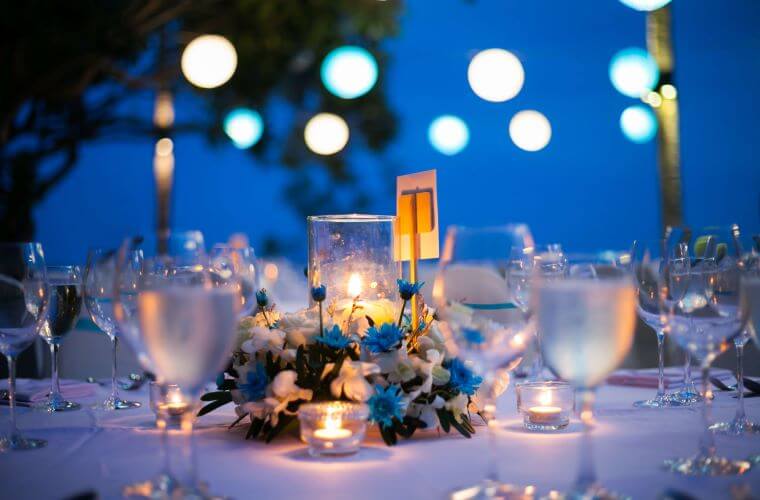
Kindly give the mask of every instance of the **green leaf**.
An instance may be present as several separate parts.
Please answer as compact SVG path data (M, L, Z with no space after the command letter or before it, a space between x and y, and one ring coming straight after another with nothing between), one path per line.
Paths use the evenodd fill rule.
M258 418L253 418L246 434L245 439L249 439L253 437L254 438L258 436L265 422L264 419Z
M213 401L222 400L231 401L232 399L230 392L226 391L216 391L203 394L200 399L203 401Z
M471 433L461 424L454 418L451 418L450 422L453 427L461 434L465 437L467 438L471 438Z
M242 420L247 416L249 415L247 414L243 414L243 415L237 418L232 424L228 426L228 429L232 429L234 427Z
M441 409L437 409L436 412L438 416L441 427L447 434L450 430L450 424L449 420L451 417L451 413L447 410Z
M380 424L378 424L379 429L382 437L384 441L388 446L394 446L397 442L397 438L395 432L392 427L386 427Z
M277 436L295 417L287 415L280 415L277 426L270 429L266 436L265 441L267 443L271 442L273 438Z
M201 408L197 415L199 417L211 412L220 407L232 401L230 400L217 400L210 403Z

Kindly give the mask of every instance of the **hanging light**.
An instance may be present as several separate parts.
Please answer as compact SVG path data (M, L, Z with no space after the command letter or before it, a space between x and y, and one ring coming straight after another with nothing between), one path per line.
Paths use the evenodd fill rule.
M307 146L310 150L317 154L324 155L331 155L337 153L343 149L347 143L349 138L349 129L347 124L344 119L337 115L329 113L319 113L311 118L307 123L304 130L304 139Z
M518 58L510 52L499 48L491 48L480 52L472 59L468 67L468 81L474 93L486 101L495 102L502 102L514 98L520 91L524 82L524 69Z
M208 89L219 87L228 81L234 73L237 65L237 54L231 42L222 36L216 35L202 35L191 41L184 49L181 59L181 68L184 75L189 82L198 87Z
M331 51L324 59L321 66L321 78L324 85L329 92L338 97L346 99L352 99L362 96L371 90L377 81L378 69L375 59L366 49L356 46L342 46Z
M446 155L454 155L462 151L467 145L469 141L469 131L465 122L457 116L449 115L443 115L434 119L431 123L428 130L428 138L433 147L440 152Z
M653 90L659 79L659 70L653 57L644 49L634 47L624 49L616 53L611 60L609 68L609 76L614 87L620 92L628 97L639 98Z
M629 7L639 11L651 11L656 10L665 6L670 3L671 0L620 0L623 4Z
M653 112L647 107L640 105L634 105L627 108L621 113L620 120L620 126L625 137L635 143L640 144L648 142L655 136L658 128L658 124Z
M548 145L552 134L550 122L542 113L534 110L523 110L514 115L509 124L509 133L510 137L516 146L523 150L530 152L539 151Z
M256 144L260 139L263 133L264 126L262 117L257 111L247 108L236 108L229 112L224 120L224 130L235 146L240 149L246 149Z

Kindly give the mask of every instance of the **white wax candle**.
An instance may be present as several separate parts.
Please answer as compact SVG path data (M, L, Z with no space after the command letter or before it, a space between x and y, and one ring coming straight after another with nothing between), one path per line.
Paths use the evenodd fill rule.
M539 425L557 425L561 423L561 408L553 406L536 406L528 408L528 415L531 423Z

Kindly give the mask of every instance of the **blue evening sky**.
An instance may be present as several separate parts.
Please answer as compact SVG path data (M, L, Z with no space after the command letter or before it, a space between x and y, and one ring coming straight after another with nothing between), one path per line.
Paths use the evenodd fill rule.
M608 79L609 58L622 47L645 46L645 16L613 0L477 0L415 0L406 2L400 37L386 41L391 61L383 76L389 101L399 118L399 135L381 155L370 155L355 141L348 144L353 167L369 186L378 185L373 211L391 214L395 205L382 176L437 168L441 224L485 225L520 221L529 223L538 242L558 241L572 249L627 247L633 238L655 238L660 230L658 183L655 142L639 145L626 140L619 128L619 113L636 101L617 93ZM681 108L681 141L685 218L692 225L738 222L748 231L760 231L760 168L754 151L760 137L756 120L760 105L760 3L755 0L673 0L677 84ZM79 166L36 210L37 238L44 243L49 262L83 262L89 245L114 245L125 234L152 229L154 222L151 140L104 139L83 149ZM200 136L184 135L175 140L176 163L173 226L203 229L209 243L224 240L233 232L247 232L255 246L266 236L275 233L294 244L289 257L305 261L305 223L290 210L280 191L291 172L263 163L228 143L213 146ZM481 100L469 89L466 76L468 61L479 50L499 46L517 54L526 71L525 86L516 98L498 105ZM521 109L538 109L550 119L553 133L549 147L533 154L519 150L506 133L510 118ZM456 114L468 123L471 141L462 153L448 158L434 150L427 141L427 126L439 114ZM177 100L177 114L202 112L190 93ZM151 102L138 106L151 114Z

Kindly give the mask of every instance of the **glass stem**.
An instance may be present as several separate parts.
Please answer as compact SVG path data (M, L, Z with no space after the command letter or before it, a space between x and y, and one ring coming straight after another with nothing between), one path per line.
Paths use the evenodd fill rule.
M482 416L486 419L488 443L488 458L486 474L486 481L495 483L499 482L498 461L497 462L498 452L498 448L497 437L495 428L496 426L495 413L496 407L494 398L489 396L483 405L481 412ZM491 393L490 389L488 392Z
M112 339L112 369L111 386L112 384L111 398L115 403L118 399L117 371L117 365L118 343L118 338L115 334Z
M542 381L543 380L544 363L541 344L541 337L538 331L536 331L535 340L536 338L536 357L534 361L533 372L533 376L532 378L536 381Z
M683 381L684 379L683 385L685 390L689 390L693 384L691 374L691 355L687 349L685 352L685 359Z
M709 380L710 368L709 363L703 362L701 369L702 375L702 390L703 394L702 417L702 421L704 430L699 443L699 458L708 458L714 456L716 450L715 445L714 434L709 428L711 422L712 400L712 394L710 394L710 384Z
M8 354L6 357L8 364L8 382L9 380L8 388L10 429L9 438L14 441L19 435L16 422L16 357Z
M746 417L744 405L744 393L743 370L743 357L744 343L736 342L735 345L737 356L737 389L738 393L737 398L738 398L735 421L743 420Z
M51 361L51 390L49 400L53 402L61 398L60 390L59 371L59 346L55 343L50 343Z
M194 410L188 409L181 417L181 422L179 432L177 432L173 439L167 439L169 443L168 450L168 468L172 480L176 481L186 494L194 492L199 489L193 433Z
M662 399L665 395L664 372L664 330L658 330L657 333L658 357L658 387L657 398Z
M592 389L579 389L577 393L581 400L581 408L580 417L583 427L582 437L580 442L579 465L579 469L575 485L575 493L582 495L590 494L594 488L597 482L597 477L594 464L591 432L593 425L593 406L595 398L595 391Z

